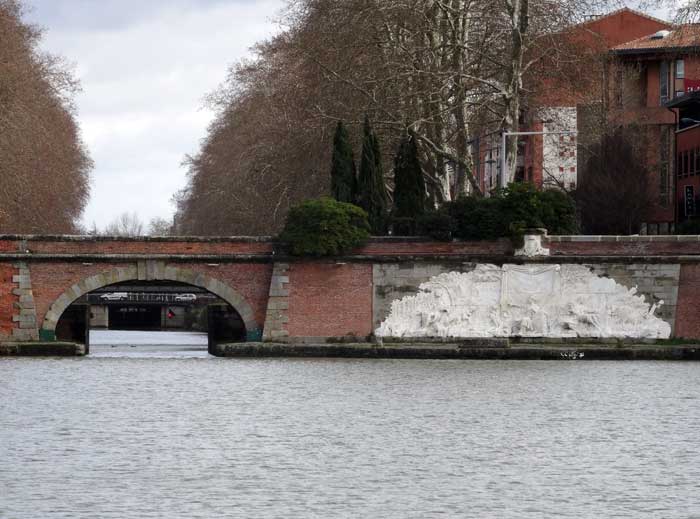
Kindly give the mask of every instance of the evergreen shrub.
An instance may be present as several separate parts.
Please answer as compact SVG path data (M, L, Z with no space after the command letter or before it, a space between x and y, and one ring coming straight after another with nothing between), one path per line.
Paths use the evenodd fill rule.
M333 144L332 162L331 171L331 192L334 198L340 202L355 203L357 195L357 187L356 168L351 144L349 136L342 122L340 120L337 124Z
M296 255L322 256L342 254L365 243L370 236L367 214L364 210L352 204L340 202L328 197L324 197L319 199L307 200L291 208L287 217L285 227L280 236L281 241L288 247L291 254Z
M455 224L455 220L446 210L442 209L437 211L430 211L418 218L418 226L420 233L439 241L452 241Z
M688 220L677 225L676 230L676 234L683 235L700 235L700 218L692 218Z
M378 236L387 234L389 198L386 189L379 143L378 139L371 126L369 119L366 116L363 129L363 136L362 154L359 174L357 180L357 205L366 211L372 234Z
M508 188L495 191L490 198L463 197L455 201L444 204L440 213L442 217L432 216L429 224L422 227L424 233L436 239L440 239L437 235L444 237L447 224L439 219L447 217L450 221L451 235L455 238L466 240L491 240L503 237L510 237L518 246L526 229L545 227L550 234L574 234L578 232L575 204L566 193L556 190L538 190L534 185L527 183L511 184Z

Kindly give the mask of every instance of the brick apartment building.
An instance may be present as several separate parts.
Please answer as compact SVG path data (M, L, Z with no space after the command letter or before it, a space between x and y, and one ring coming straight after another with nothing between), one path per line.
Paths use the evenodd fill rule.
M536 93L524 111L521 122L521 132L570 132L545 136L537 135L520 138L519 143L520 150L515 180L531 181L539 185L557 186L568 190L576 187L578 174L577 146L578 140L576 134L579 128L579 114L591 105L600 106L604 93L607 57L610 50L620 44L662 30L671 28L671 24L626 8L596 17L563 31L559 36L564 45L568 45L571 53L576 53L581 69L568 70L568 77L561 77L551 73L547 63L534 72L526 88ZM501 165L501 136L499 132L477 138L474 157L475 166L482 190L486 193L499 185Z
M700 146L700 132L697 128L700 118L697 107L697 92L700 88L700 25L691 24L664 30L615 46L611 51L617 76L609 79L609 118L621 124L637 123L646 129L648 148L647 163L658 186L658 201L649 218L650 233L667 233L671 224L695 215L695 201L700 186L695 178L700 169L695 163L696 151Z
M638 125L646 135L647 155L644 159L656 186L655 204L650 213L647 228L650 233L668 233L675 223L700 210L700 91L700 68L700 25L674 26L666 22L629 9L621 9L570 28L561 34L581 53L582 72L570 72L575 82L547 77L546 69L537 72L545 79L529 87L538 94L531 99L522 116L521 132L547 132L520 138L518 164L515 180L531 181L538 185L572 190L576 188L585 155L581 151L596 140L597 120L606 119L610 125ZM475 170L485 193L499 185L501 161L501 134L496 133L477 139L474 154Z

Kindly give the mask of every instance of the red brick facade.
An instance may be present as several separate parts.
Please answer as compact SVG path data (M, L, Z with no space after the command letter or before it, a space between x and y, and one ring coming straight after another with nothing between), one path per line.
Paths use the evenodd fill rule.
M0 263L0 339L3 337L11 337L14 326L12 318L15 312L14 304L18 299L12 292L16 286L12 282L12 278L16 271L11 263ZM1 241L0 248L4 245Z
M288 329L290 337L336 337L353 336L363 339L372 333L372 263L320 262L300 262L290 264L289 273L289 318Z
M696 264L686 264L681 267L677 307L675 336L685 338L700 338L700 265Z

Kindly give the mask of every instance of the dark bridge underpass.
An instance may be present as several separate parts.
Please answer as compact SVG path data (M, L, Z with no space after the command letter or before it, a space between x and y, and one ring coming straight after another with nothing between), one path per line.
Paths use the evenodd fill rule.
M56 340L83 343L89 349L90 329L158 331L194 331L207 333L209 345L224 342L246 341L246 327L239 313L221 298L199 287L170 281L133 281L119 283L100 288L86 294L76 300L63 312L56 326Z

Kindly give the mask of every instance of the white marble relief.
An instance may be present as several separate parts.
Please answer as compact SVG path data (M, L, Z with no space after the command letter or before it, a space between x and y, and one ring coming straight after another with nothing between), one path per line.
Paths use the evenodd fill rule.
M671 333L670 325L654 315L659 305L649 306L642 295L636 295L636 288L629 289L608 278L597 276L587 267L580 265L497 265L483 264L468 273L451 272L439 275L420 285L418 294L393 301L390 314L375 332L378 337L507 337L511 336L560 338L583 337L618 338L669 338Z

